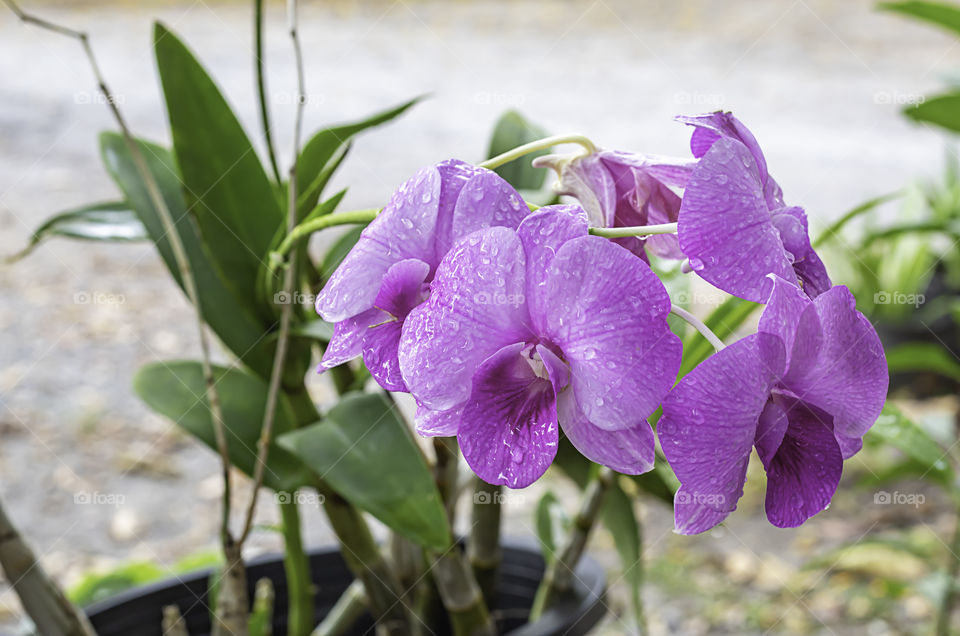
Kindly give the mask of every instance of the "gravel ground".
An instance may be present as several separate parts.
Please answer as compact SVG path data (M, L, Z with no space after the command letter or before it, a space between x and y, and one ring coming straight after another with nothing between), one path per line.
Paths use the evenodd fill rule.
M425 92L433 96L400 121L359 141L337 181L351 187L344 209L377 205L418 166L456 154L472 160L482 156L491 124L504 109L515 106L553 132L583 132L603 146L683 154L689 134L669 118L675 113L733 108L757 135L790 202L805 205L815 225L822 225L861 201L940 170L944 141L934 132L906 124L897 112L903 104L939 87L942 75L956 68L953 39L874 11L868 1L794 0L732 3L607 0L576 2L397 2L303 2L301 29L308 75L307 131L325 122L347 120ZM139 366L153 360L196 356L198 349L189 308L148 245L106 246L60 241L49 243L16 267L0 268L0 489L12 516L27 532L52 573L68 583L89 569L140 557L167 564L210 544L215 535L218 487L214 457L150 412L132 395L130 377ZM16 252L42 218L73 205L114 197L115 191L99 164L95 135L112 125L75 43L20 25L5 12L0 17L0 253ZM246 3L192 2L95 4L33 3L46 16L90 31L104 68L136 133L163 141L168 135L149 47L151 20L158 17L183 36L209 67L251 131L258 131L253 90L250 13ZM282 3L270 3L267 55L279 147L289 147L294 79ZM728 533L765 554L783 552L794 539L744 515ZM650 588L655 631L675 630L690 618L666 593ZM647 548L653 555L673 542L667 510L647 510ZM519 494L508 508L508 530L526 536L537 488ZM305 534L310 545L329 543L332 537L320 515L310 513ZM251 549L276 549L276 537L257 534ZM598 537L598 556L614 563L606 538ZM849 625L825 633L885 633ZM708 536L698 544L709 550L730 548ZM0 601L15 616L14 595L3 592ZM832 523L827 513L811 524L817 532ZM91 504L76 503L77 493L99 494ZM262 506L260 520L272 520L271 506ZM684 633L707 630L693 620ZM769 633L793 633L783 622ZM625 630L614 618L608 633Z

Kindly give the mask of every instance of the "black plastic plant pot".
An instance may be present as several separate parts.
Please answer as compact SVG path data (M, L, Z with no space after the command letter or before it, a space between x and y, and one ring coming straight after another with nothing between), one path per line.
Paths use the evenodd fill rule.
M605 573L597 562L584 556L577 568L573 588L565 598L535 623L527 623L526 618L544 571L544 561L537 548L515 543L504 545L497 600L494 609L499 633L514 636L581 636L589 633L605 615ZM88 607L86 611L98 636L162 636L161 620L163 606L178 605L191 636L207 636L211 628L207 587L210 574L207 570L133 589ZM314 550L309 554L313 579L316 588L314 618L318 624L352 581L353 577L336 548ZM251 597L256 580L268 577L275 588L274 635L286 635L287 594L282 558L276 554L249 560L247 566ZM348 634L360 636L373 634L373 621L365 615ZM450 631L439 630L436 636L445 636Z

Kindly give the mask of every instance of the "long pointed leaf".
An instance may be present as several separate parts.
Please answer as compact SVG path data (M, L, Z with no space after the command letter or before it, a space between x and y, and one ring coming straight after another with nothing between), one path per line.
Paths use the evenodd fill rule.
M44 240L54 237L62 237L82 240L112 242L132 242L148 240L149 237L143 224L127 203L122 201L91 204L61 213L49 218L34 231L27 246L8 261L18 260L29 254Z
M196 218L206 245L218 267L228 276L228 282L240 295L255 294L258 269L266 258L271 240L282 223L283 215L271 184L244 130L214 82L187 47L170 31L160 23L155 23L155 53L166 102L174 148L190 213ZM263 316L270 316L265 307Z
M879 9L898 13L937 25L952 32L956 35L960 35L960 8L955 4L910 0L899 2L882 2L877 5Z
M343 124L321 130L314 134L303 147L297 165L297 178L301 193L298 197L298 218L301 218L316 205L322 193L322 189L332 174L332 170L325 172L328 164L338 151L350 141L352 137L369 128L384 124L404 113L425 96L419 96L395 107L374 114L360 121Z

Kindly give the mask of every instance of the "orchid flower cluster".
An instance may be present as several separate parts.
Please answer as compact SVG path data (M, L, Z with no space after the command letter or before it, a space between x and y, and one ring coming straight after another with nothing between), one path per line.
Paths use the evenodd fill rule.
M523 489L544 474L557 453L561 432L586 458L624 474L640 474L653 469L657 440L681 484L675 498L676 530L686 534L704 532L724 520L741 498L750 454L755 447L767 475L766 514L774 526L795 527L827 507L839 483L843 462L861 449L863 436L880 414L887 392L887 367L879 339L846 287L834 286L810 242L804 209L786 204L755 137L729 112L677 118L693 128L690 159L601 150L537 158L534 165L553 168L560 176L555 189L577 202L532 209L508 183L490 170L452 159L423 169L402 185L360 238L318 296L316 310L336 327L321 364L322 371L359 356L385 390L409 392L417 402L416 429L423 436L456 436L466 462L485 482ZM677 382L683 350L666 319L673 309L666 288L648 264L650 257L685 260L685 269L733 296L765 304L757 332L719 350ZM656 436L647 418L662 406Z

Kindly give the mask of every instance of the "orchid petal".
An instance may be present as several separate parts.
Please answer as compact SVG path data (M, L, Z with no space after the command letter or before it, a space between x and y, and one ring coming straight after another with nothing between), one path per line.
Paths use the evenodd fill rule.
M558 432L555 388L551 381L536 374L523 351L528 345L517 343L502 348L484 362L474 375L471 395L464 409L457 436L465 460L479 477L488 483L505 485L511 488L524 488L542 476L556 455L559 436Z
M360 239L347 255L317 297L316 310L327 322L338 322L367 310L373 305L385 274L394 263L409 258L424 259L425 255L432 255L434 232L437 220L441 183L440 172L432 166L420 170L394 193L386 207L361 234Z
M560 394L557 407L559 423L565 435L579 452L592 461L607 466L620 473L634 475L645 473L652 469L654 464L655 437L649 424L645 419L632 427L615 431L608 431L592 424L577 404L574 394L568 390Z
M716 520L716 515L704 514L699 509L704 507L719 513L728 513L736 508L737 501L742 496L746 467L756 436L759 418L766 405L774 379L760 362L758 341L774 338L767 334L757 334L743 339L723 349L706 360L684 377L663 401L663 413L656 430L665 455L687 494L685 500L674 499L678 505L675 513L678 532L693 534L713 527L707 523Z
M772 221L761 191L756 162L744 144L731 139L723 138L714 143L693 173L685 191L680 211L678 225L679 242L693 269L698 275L722 290L747 300L764 303L772 289L767 275L771 273L786 280L793 280L796 276Z
M806 402L815 405L830 414L834 420L834 429L838 436L856 439L862 436L879 417L886 399L889 375L882 345L872 324L856 309L854 297L845 286L836 286L814 299L823 333L823 340L816 363L804 376L791 382L788 388Z
M432 410L445 410L460 404L470 396L472 377L483 360L508 344L530 340L530 320L524 299L525 285L525 259L521 242L515 231L498 227L475 232L451 250L437 269L429 299L409 314L404 324L399 351L400 368L407 387L414 396Z
M775 455L764 463L767 474L766 511L769 522L778 527L796 527L827 507L839 483L842 471L843 458L833 431L831 418L827 413L796 400L786 410L789 423L781 444Z
M542 298L544 306L551 308L545 320L545 336L561 350L572 371L572 386L581 409L594 425L609 430L632 428L654 411L675 380L680 361L682 345L665 320L671 305L663 284L647 265L622 248L599 237L585 236L568 241L559 249L548 270Z

